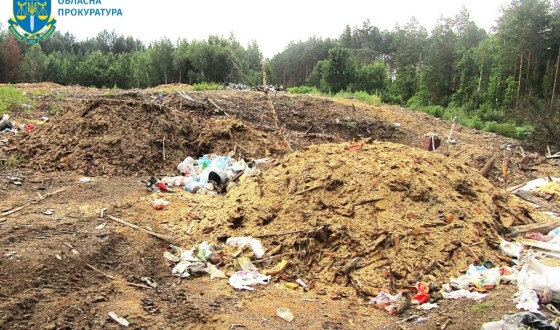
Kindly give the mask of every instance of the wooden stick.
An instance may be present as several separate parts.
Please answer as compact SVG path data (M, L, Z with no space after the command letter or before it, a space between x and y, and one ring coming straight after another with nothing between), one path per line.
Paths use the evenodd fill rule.
M449 324L451 320L449 317L446 322L442 325L440 329L443 330L445 330Z
M154 289L151 287L146 285L133 283L131 282L126 282L127 285L143 288L148 289Z
M314 127L314 124L312 124L306 132L305 135L307 136L311 131Z
M115 217L110 215L107 215L108 218L122 224L132 228L135 229L142 231L150 235L165 241L172 242L172 244L175 240L171 237L166 235L159 234L149 230L140 227L124 220Z
M545 234L558 227L560 227L560 220L551 222L544 223L540 223L532 224L517 226L511 229L511 232L507 236L511 238L517 237L528 233L535 232L541 233Z
M42 199L32 201L21 206L6 212L0 214L0 216L6 216L20 211L29 206L42 200L57 194L66 190L67 189L60 189L58 190L48 194L44 195Z
M222 111L228 118L230 115L228 113L219 106L212 100L208 98L207 100L219 110Z
M494 156L490 158L480 172L483 177L487 178L494 165L498 157Z
M299 192L294 193L294 195L301 195L307 192L318 189L323 187L323 185L319 185L319 186L312 187Z
M317 230L321 229L325 226L322 226L316 229L306 230L300 230L287 232L279 233L266 234L255 236L253 237L257 238L260 238L278 236L283 236L297 233L314 231Z
M526 185L526 183L524 183L510 187L506 189L508 192L512 192Z
M453 137L453 131L455 127L455 123L457 118L457 116L455 116L452 121L452 126L450 130L450 131L447 141L449 143Z
M520 240L520 244L526 245L540 249L555 252L560 252L560 247L556 244L531 240Z
M103 272L103 271L100 270L89 264L86 264L88 267L100 274L106 277L114 280L116 279L115 277Z
M162 151L163 161L167 160L166 159L165 143L165 135L162 140Z

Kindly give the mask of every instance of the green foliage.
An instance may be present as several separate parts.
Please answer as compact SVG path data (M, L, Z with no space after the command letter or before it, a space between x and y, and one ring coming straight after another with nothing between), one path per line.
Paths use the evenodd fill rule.
M208 83L202 82L204 83L198 83L193 85L193 89L196 91L215 90L224 90L225 88L221 85L214 83Z
M18 168L27 161L21 156L9 156L5 159L0 159L0 169L8 170L12 170Z
M288 88L288 90L290 93L301 94L319 94L319 90L318 92L317 88L308 86L299 86L297 87L292 87Z
M21 105L25 103L29 103L28 98L24 95L22 91L10 85L5 85L7 86L0 87L0 114L3 114L7 112L17 112L21 110Z
M388 68L384 62L380 61L376 61L375 63L358 67L354 81L352 83L352 90L357 91L364 91L370 94L379 93L385 90L389 84L388 75Z
M372 95L362 91L358 91L358 92L351 93L345 92L340 92L334 95L334 97L338 98L349 99L355 99L364 103L371 105L380 105L381 101L380 97L376 95Z
M53 116L61 112L62 111L62 107L61 106L57 104L52 104L54 105L51 105L48 111L49 115Z
M325 82L330 92L336 93L342 91L346 91L355 78L356 65L355 60L351 53L348 49L339 46L330 50L328 59L329 63L328 68L324 73Z
M490 301L484 301L473 305L472 309L477 312L483 314L490 308L494 307L494 303Z

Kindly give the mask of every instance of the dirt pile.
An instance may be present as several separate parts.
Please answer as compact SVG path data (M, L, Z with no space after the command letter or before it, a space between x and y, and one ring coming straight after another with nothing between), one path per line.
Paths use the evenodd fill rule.
M347 145L329 144L311 147L289 155L281 163L255 178L248 178L223 199L202 198L191 215L201 218L189 239L222 241L229 236L251 236L260 238L268 249L267 256L273 256L271 266L284 258L293 264L283 276L292 279L301 278L310 283L321 285L353 285L359 292L371 294L379 289L396 289L412 285L419 280L442 282L466 270L469 264L489 260L502 265L502 253L498 250L499 234L511 225L532 222L540 216L526 207L524 203L512 196L497 189L474 169L450 160L444 156L397 144L378 142L368 145L351 147Z
M284 152L274 135L257 131L235 119L220 117L206 118L197 113L174 110L148 103L129 100L100 99L95 101L88 101L80 108L68 108L37 129L19 140L13 152L24 159L31 168L44 171L78 171L87 175L122 175L174 173L176 165L188 155L196 157L208 152L225 153L238 148L241 156L249 158Z

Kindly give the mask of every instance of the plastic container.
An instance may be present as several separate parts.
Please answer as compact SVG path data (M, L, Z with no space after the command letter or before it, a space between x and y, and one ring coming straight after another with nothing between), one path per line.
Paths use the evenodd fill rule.
M559 227L557 228L556 228L548 233L548 236L553 237L558 236L556 235L560 234L560 227Z
M188 174L192 170L194 166L194 162L195 162L193 158L189 156L182 162L177 166L177 170L182 174Z
M203 170L210 166L211 162L211 160L204 156L205 157L200 157L198 161L199 168Z
M277 316L284 320L288 322L290 322L294 320L294 316L290 309L286 307L279 307L277 310Z

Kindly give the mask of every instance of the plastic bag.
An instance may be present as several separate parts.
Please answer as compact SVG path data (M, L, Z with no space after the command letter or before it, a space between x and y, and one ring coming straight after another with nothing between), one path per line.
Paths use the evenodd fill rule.
M155 210L162 210L168 206L169 205L169 201L161 199L156 199L152 201L152 205Z
M211 264L208 264L208 272L210 275L210 279L219 278L227 278L227 277L224 272L220 270L215 266Z
M263 275L255 271L249 271L251 272L243 271L236 271L229 279L230 285L236 289L240 290L244 289L245 290L253 291L252 285L267 285L272 277L270 276Z
M487 294L482 294L478 292L473 292L466 290L462 289L460 290L449 292L445 292L442 294L445 299L455 299L466 298L474 300L479 300L487 297L489 295Z
M251 247L254 253L256 258L259 259L263 257L265 253L264 249L261 242L257 239L253 239L252 237L231 237L226 240L226 245L234 246L241 246L249 244Z
M512 315L508 315L503 318L504 323L502 327L503 330L514 330L527 327L531 329L554 330L559 329L558 323L555 322L553 318L547 317L539 313L525 312Z
M521 255L522 251L522 246L519 245L505 240L502 240L500 247L501 251L507 256L519 259Z
M560 267L550 267L542 264L532 256L529 256L519 275L519 285L520 289L525 287L536 291L539 293L543 292L545 289L549 289L552 293L552 301L556 302L560 302L560 281L557 280L560 278Z
M382 292L380 292L376 297L372 298L369 302L369 304L373 304L377 306L378 307L382 308L390 314L394 314L396 309L396 302L400 300L402 298L402 294L400 291L397 295L393 295Z

